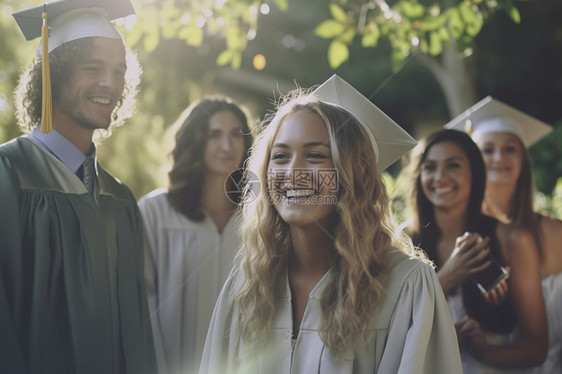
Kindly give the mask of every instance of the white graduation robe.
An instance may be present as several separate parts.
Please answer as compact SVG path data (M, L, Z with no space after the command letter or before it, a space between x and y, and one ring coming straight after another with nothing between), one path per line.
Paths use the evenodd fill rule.
M230 270L235 255L240 245L240 240L237 231L236 215L232 216L220 234L211 218L207 215L202 222L194 222L175 210L169 203L164 190L160 189L153 192L139 200L139 207L145 224L148 246L145 250L145 273L146 287L159 369L159 374L192 374L197 372L214 306Z
M233 271L226 282L213 314L199 373L208 374L244 373L283 374L287 373L304 374L316 373L327 374L334 373L343 374L404 373L440 373L447 374L462 373L460 358L456 335L443 293L434 271L430 266L399 251L392 250L390 272L384 284L383 299L376 317L372 336L366 345L350 361L338 361L322 342L318 330L321 319L319 299L332 274L331 270L325 275L311 292L294 349L291 343L292 327L291 296L287 280L284 293L276 299L276 313L268 341L258 359L251 361L244 359L244 345L239 337L233 305L233 300L242 271Z

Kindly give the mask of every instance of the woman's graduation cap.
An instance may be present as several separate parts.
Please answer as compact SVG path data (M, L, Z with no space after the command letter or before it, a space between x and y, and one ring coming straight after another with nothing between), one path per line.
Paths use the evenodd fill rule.
M348 83L337 75L334 75L312 92L313 96L322 101L340 106L355 116L368 133L375 153L379 170L383 171L403 155L414 147L418 143L394 121L368 99Z
M552 131L551 127L545 123L500 101L489 96L483 99L469 108L444 126L446 128L467 132L476 140L481 134L496 132L507 132L517 135L522 141L526 147L529 147L548 134Z
M116 39L122 39L121 35L110 21L119 18L134 14L134 8L129 0L61 0L51 2L32 8L12 13L27 41L41 36L41 41L37 50L37 56L42 58L42 121L41 132L52 132L52 114L51 91L49 60L49 53L61 45L77 39L89 37L102 37Z

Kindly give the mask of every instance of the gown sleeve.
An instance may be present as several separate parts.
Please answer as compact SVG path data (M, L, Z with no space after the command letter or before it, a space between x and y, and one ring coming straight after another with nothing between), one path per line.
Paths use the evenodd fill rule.
M15 306L17 302L19 285L21 285L20 272L22 246L21 241L20 216L18 207L19 189L14 171L9 161L0 154L0 337L0 373L26 373L27 369L21 349L22 342L19 340L15 324Z
M388 333L388 339L378 372L383 373L444 373L462 373L462 369L456 333L447 305L445 298L435 273L429 265L421 263L411 271L403 285L398 298L394 314L392 317Z
M236 367L236 360L238 351L239 337L233 312L234 298L237 289L238 277L239 271L235 268L230 274L222 289L216 304L209 327L204 348L200 366L199 374L226 374L235 373Z

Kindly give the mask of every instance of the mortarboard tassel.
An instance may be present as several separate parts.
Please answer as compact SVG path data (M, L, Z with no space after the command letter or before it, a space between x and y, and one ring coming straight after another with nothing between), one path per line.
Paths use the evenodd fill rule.
M41 133L52 133L52 101L51 90L50 69L49 62L48 39L47 12L42 12L43 23L41 31L42 45L42 116Z

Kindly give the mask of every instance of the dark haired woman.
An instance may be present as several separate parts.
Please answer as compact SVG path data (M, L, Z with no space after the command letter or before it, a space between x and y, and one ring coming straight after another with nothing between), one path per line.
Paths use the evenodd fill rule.
M236 184L239 178L252 141L246 115L240 107L229 99L221 97L207 97L189 107L178 119L175 148L172 152L173 164L169 176L168 190L156 190L141 199L139 205L144 220L147 237L147 247L145 259L145 269L148 297L160 373L191 373L197 370L213 308L239 245L236 217L237 213Z
M409 197L409 204L413 213L414 221L408 228L415 244L422 247L437 266L439 280L446 294L459 337L464 373L495 373L508 368L518 368L538 365L545 359L548 341L545 312L540 281L540 262L533 237L528 231L501 223L480 213L486 183L484 162L478 148L467 134L453 130L442 130L431 135L420 143L411 161L409 171L413 188ZM508 296L495 304L487 301L471 277L492 264L485 257L490 253L499 261L511 267Z

